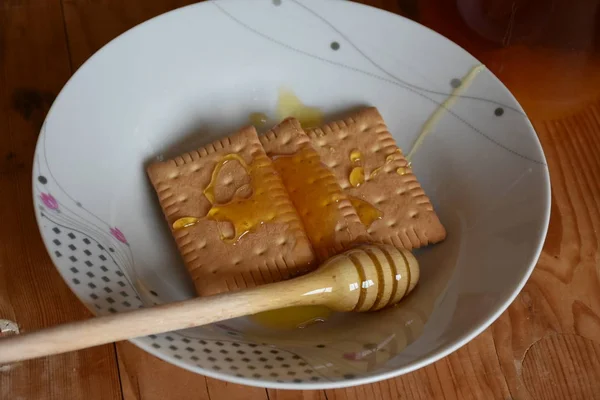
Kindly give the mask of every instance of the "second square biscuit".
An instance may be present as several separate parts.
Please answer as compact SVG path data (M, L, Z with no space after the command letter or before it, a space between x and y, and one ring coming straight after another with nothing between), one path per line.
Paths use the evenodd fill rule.
M322 261L347 249L360 242L368 241L367 232L347 196L339 185L333 172L323 164L318 153L311 145L310 140L301 127L299 121L293 118L288 118L259 138L267 154L273 159L274 167L280 175L292 201L298 212L318 258Z

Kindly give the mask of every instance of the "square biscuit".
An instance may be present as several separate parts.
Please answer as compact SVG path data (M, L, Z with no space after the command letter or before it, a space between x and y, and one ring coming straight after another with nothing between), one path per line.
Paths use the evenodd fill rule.
M314 254L301 222L271 161L266 155L254 128L248 126L235 134L165 162L154 163L148 167L147 172L158 196L160 204L199 295L203 296L275 282L308 272L317 267ZM183 218L193 218L193 223L173 228L175 221L180 225Z
M275 168L279 174L302 221L306 232L320 261L324 261L330 257L352 247L358 243L369 241L365 226L361 222L354 208L340 186L333 172L322 163L319 154L315 151L297 119L288 118L262 136L260 140L268 156L272 158Z
M408 249L416 248L439 242L446 237L446 232L434 210L430 201L410 168L409 164L396 144L377 108L366 108L345 119L331 123L319 128L307 130L307 134L326 165L333 170L341 186L352 199L362 200L366 208L375 207L378 217L364 223L368 226L367 230L372 240Z

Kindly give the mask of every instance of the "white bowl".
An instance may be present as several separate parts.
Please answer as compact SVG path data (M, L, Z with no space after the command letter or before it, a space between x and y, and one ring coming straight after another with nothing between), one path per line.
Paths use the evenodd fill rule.
M414 171L435 205L448 232L447 241L416 253L423 269L418 287L399 307L372 314L335 316L330 322L286 333L261 329L242 319L185 331L135 339L137 345L168 362L205 375L248 385L301 389L342 387L385 379L420 368L459 348L491 324L506 308L527 281L539 254L549 220L550 186L545 158L533 128L516 100L492 74L484 70L469 83L460 80L478 61L454 44L426 28L398 16L349 2L313 0L233 0L203 3L174 11L145 23L112 41L80 68L59 95L45 121L36 152L33 178L36 214L43 238L53 261L69 286L92 312L100 315L194 296L193 287L179 257L143 168L148 161L194 148L246 124L249 112L262 111L274 118L279 88L290 88L306 103L318 107L331 116L359 104L377 105L399 145L408 151L424 124L456 86L465 85L463 94L443 114L413 160Z

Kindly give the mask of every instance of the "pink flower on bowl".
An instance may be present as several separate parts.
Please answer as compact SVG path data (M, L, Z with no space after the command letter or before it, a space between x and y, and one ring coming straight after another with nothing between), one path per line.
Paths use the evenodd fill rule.
M110 229L110 232L116 239L125 244L128 244L127 239L126 241L125 235L117 228L115 227Z
M51 194L42 193L41 192L40 197L42 201L46 207L52 210L58 210L59 206L58 202L57 201Z

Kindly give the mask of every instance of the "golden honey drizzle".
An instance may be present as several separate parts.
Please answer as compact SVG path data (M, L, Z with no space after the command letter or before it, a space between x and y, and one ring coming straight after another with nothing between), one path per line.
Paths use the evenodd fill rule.
M218 176L223 167L230 161L238 161L248 174L250 175L248 166L243 158L239 155L234 153L230 153L222 157L217 163L214 168L212 173L211 180L204 190L203 192L206 197L210 203L214 205L215 201L215 192L217 181Z
M234 231L232 238L221 235L222 240L229 243L235 243L244 235L266 222L272 221L276 216L262 170L269 163L265 156L258 156L249 166L239 154L227 154L215 165L210 182L204 190L204 194L212 206L205 218L221 222L229 222L233 225ZM217 179L221 170L226 163L234 160L240 163L249 175L253 190L252 195L247 198L234 197L231 201L225 204L215 204L215 191ZM201 219L194 217L183 217L174 222L173 229L182 229L193 225Z
M314 128L322 125L323 119L323 114L321 110L316 107L306 106L302 102L290 89L280 89L279 92L276 111L277 117L282 120L289 117L293 117L298 120L303 128ZM252 112L248 114L248 119L252 125L259 128L265 126L269 119L268 115L263 112Z
M209 211L206 218L222 222L226 221L232 223L234 227L234 234L232 238L222 237L220 238L227 242L234 243L247 233L251 232L259 226L266 222L272 221L276 216L268 188L263 176L262 168L266 166L267 162L266 157L258 157L248 166L238 154L227 154L215 167L211 181L204 191L205 195L213 205ZM252 182L253 192L249 198L243 198L235 197L228 203L221 205L214 204L216 179L220 170L227 162L232 160L237 160L244 168L250 177L250 181Z
M353 196L349 196L349 200L355 209L361 221L367 228L375 221L383 217L383 213L368 202L359 198Z
M381 219L383 215L382 212L366 201L353 196L348 196L362 223L368 228L376 219ZM363 166L356 166L351 171L349 177L349 182L352 187L358 187L365 183L365 172ZM383 169L385 165L393 161L397 156L399 152L399 148L397 151L387 156L384 164L371 172L369 179L375 176ZM362 160L362 155L359 149L353 149L350 153L350 162L361 164Z
M481 71L485 69L485 66L481 65L476 65L470 69L470 71L461 79L461 84L452 91L449 96L434 112L426 121L423 125L420 133L419 134L406 158L410 162L428 134L432 132L434 127L447 110L449 110L459 97L467 88Z
M369 178L370 179L375 177L376 176L383 170L384 166L384 165L381 166L376 168L370 173Z
M362 156L361 152L357 149L353 149L350 154L350 158L351 162L356 163L362 160Z
M250 113L248 118L252 125L257 126L255 127L260 127L264 126L267 122L268 121L268 117L265 113L259 112L252 112L254 113Z
M354 187L358 187L364 183L365 181L365 175L363 167L357 166L359 167L354 167L351 171L349 177L349 183Z
M370 173L369 178L372 178L376 176L382 171L385 166L386 165L390 163L396 159L400 153L400 149L395 149L397 150L393 153L387 156L384 164L376 168Z
M319 108L304 105L301 101L292 91L285 89L280 89L279 94L277 108L277 114L280 120L290 117L297 118L303 128L314 128L320 126L323 121L323 113Z
M330 316L332 312L330 309L324 306L297 306L263 312L253 315L250 318L257 323L268 328L283 330L301 329L313 324L325 322Z
M369 180L375 177L376 176L383 170L386 165L397 159L401 156L401 152L400 149L396 149L393 153L388 155L385 160L384 164L376 168L371 171L368 177ZM354 149L351 153L351 161L352 159L352 154L355 150Z
M173 229L176 230L186 228L195 225L199 220L199 218L191 217L184 217L176 220L172 225Z
M341 188L337 191L331 190L330 184L325 177L333 173L322 164L319 156L313 148L307 145L292 155L277 156L273 161L275 167L282 179L291 199L303 222L307 234L318 255L325 254L326 250L335 247L335 237L336 225L340 221L338 203L343 195Z

